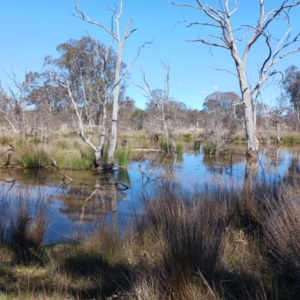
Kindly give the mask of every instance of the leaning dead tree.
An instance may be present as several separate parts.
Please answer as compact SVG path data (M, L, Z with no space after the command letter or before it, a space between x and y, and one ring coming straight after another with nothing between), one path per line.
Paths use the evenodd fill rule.
M300 31L292 36L292 27L290 21L290 14L300 5L300 1L294 1L286 0L282 1L280 6L267 11L266 8L266 2L271 5L273 1L258 0L254 1L257 6L258 18L251 24L242 24L236 25L236 18L233 23L233 15L239 11L239 6L236 0L232 1L228 0L212 1L205 2L200 0L194 0L195 4L171 2L174 5L195 9L203 13L207 22L196 21L196 22L187 21L187 27L197 26L206 27L211 30L211 34L208 34L208 38L199 37L198 39L190 40L192 42L199 42L206 45L224 49L228 51L235 63L236 73L226 69L218 69L216 70L226 71L236 76L238 80L244 109L245 128L247 143L247 153L251 156L256 156L259 147L259 143L256 133L256 119L255 98L263 85L270 78L281 72L273 67L284 58L293 53L300 51L299 42ZM249 75L247 65L252 48L258 44L260 45L260 53L264 55L263 59L259 64L258 77L252 85L247 79ZM280 30L274 30L275 25L279 25ZM277 36L282 32L285 25L284 33L279 37Z
M113 41L117 42L117 58L114 78L113 95L113 104L112 117L111 130L109 142L108 155L108 161L105 165L105 168L109 168L114 166L114 154L116 146L117 140L117 132L118 112L119 102L120 88L120 84L125 74L121 74L121 70L123 51L125 44L127 40L133 33L137 29L129 29L134 19L130 18L126 24L122 35L121 32L121 19L123 11L123 1L121 0L119 4L119 9L115 8L109 9L112 13L112 21L109 27L100 22L97 22L90 19L80 8L77 0L75 0L75 8L78 14L74 14L74 16L99 27L112 37Z

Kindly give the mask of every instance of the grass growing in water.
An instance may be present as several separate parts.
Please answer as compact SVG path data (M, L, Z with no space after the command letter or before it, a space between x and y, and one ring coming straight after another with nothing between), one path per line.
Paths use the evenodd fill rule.
M214 144L213 143L209 141L210 142L208 142L203 146L203 150L205 154L212 154L216 148Z
M18 260L8 244L2 239L0 247L2 293L13 299L23 299L24 295L28 295L27 299L102 299L115 298L155 300L164 299L297 299L300 292L300 273L297 263L300 259L300 205L298 199L299 189L291 184L270 186L259 184L250 190L245 188L212 186L201 188L196 186L191 190L186 190L178 184L162 180L150 197L145 196L142 202L143 208L142 214L136 216L134 226L121 235L106 229L95 230L85 241L69 244L46 246L39 245L42 257L43 268L33 259L25 268L23 260ZM31 223L38 219L38 214L30 214L22 213L27 207L16 211L14 216L15 224L12 228L20 228L20 220L29 218ZM25 230L11 230L18 233L18 239L7 239L7 241L20 241L30 233ZM10 237L5 233L8 228L7 218L0 223L1 237ZM3 212L7 211L7 203L3 196L0 203Z
M115 155L117 162L120 167L127 167L129 163L131 155L131 148L129 147L125 148L120 148L116 151Z
M177 155L181 156L183 154L184 146L182 143L178 142L176 144L176 151Z
M18 153L19 159L22 166L26 168L38 168L42 166L48 159L48 155L45 150L41 147L38 147L31 144L25 144Z
M79 146L75 149L67 151L55 151L52 155L52 156L55 160L59 168L72 169L77 170L90 168L94 159L95 155L94 151L90 146L83 144L79 144Z
M173 149L172 148L172 144L166 140L164 139L165 140L161 140L159 144L161 151L167 153L171 153Z

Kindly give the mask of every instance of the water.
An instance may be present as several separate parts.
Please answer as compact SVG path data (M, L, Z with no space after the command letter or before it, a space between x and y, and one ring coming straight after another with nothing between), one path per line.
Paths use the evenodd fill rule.
M10 199L12 208L18 195L27 193L32 201L46 201L50 212L50 226L44 237L45 244L69 240L78 232L83 232L87 235L96 227L101 227L105 226L119 232L130 225L134 213L138 213L141 207L141 198L144 193L150 195L159 180L166 179L178 181L186 188L193 188L196 184L201 186L210 184L243 186L247 170L246 166L252 165L245 160L245 148L236 148L233 155L225 158L205 157L202 151L185 153L180 157L167 158L155 153L136 153L127 170L121 170L109 173L101 174L93 170L84 171L36 170L12 169L0 169L0 199ZM259 155L259 162L254 164L255 174L259 180L267 180L267 182L281 182L289 178L297 178L300 172L300 151L296 149L281 148L276 151L268 152L263 148ZM62 181L62 177L68 175L73 181Z

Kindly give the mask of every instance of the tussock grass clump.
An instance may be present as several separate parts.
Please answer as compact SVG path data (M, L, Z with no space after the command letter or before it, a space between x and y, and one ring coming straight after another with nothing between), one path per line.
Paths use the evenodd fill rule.
M184 149L184 145L182 143L178 142L176 144L176 151L177 155L181 156L183 153Z
M162 152L163 152L168 154L173 152L171 151L177 150L175 149L174 148L173 142L172 144L171 142L166 140L167 139L163 139L159 142L159 146Z
M298 145L300 144L300 136L295 134L293 135L286 135L282 136L281 140L283 144Z
M91 167L92 163L94 160L95 154L93 149L87 145L80 143L77 147L70 150L63 151L61 150L53 151L52 156L56 162L59 168L83 170L83 169L87 169Z
M48 159L48 153L43 149L45 148L35 146L31 144L24 144L24 146L18 152L18 158L22 166L26 168L37 168L42 167L42 166Z
M117 162L120 167L127 167L129 163L131 156L131 147L127 147L125 148L121 148L117 149L115 155Z
M43 229L35 236L39 228L45 228L45 222L38 221L40 216L44 216L44 210L33 210L33 206L21 202L13 216L9 214L10 202L3 198L0 203L3 214L0 224L1 241L0 246L0 275L6 295L16 300L21 295L29 295L28 299L116 299L120 298L153 300L166 299L284 299L297 299L300 292L299 282L300 278L300 215L299 188L288 183L281 184L251 183L246 180L242 186L220 186L216 184L203 187L196 186L187 189L171 181L157 181L156 188L142 198L142 211L137 213L133 226L123 233L117 233L115 228L99 227L83 240L74 239L74 243L48 246L43 246L41 240ZM41 258L43 269L39 260L34 260L37 256Z
M204 146L203 144L203 148L204 154L211 154L215 151L216 147L213 143L209 141L210 142L207 142Z
M231 139L232 144L233 143L237 143L246 142L246 138L245 135L240 134L236 134L238 135L234 135Z
M181 135L183 136L182 137L185 142L191 142L193 138L193 137L192 133L185 133Z
M26 192L18 194L13 197L3 198L0 200L1 204L1 220L0 224L1 240L1 246L9 249L12 253L14 257L14 260L20 263L29 265L33 262L43 263L42 255L43 255L41 246L42 246L44 234L48 228L50 220L50 214L47 203L44 197L40 192L35 200L28 189Z

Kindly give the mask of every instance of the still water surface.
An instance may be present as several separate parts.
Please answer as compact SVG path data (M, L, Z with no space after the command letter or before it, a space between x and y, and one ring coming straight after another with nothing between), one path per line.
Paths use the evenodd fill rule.
M94 170L76 171L46 170L0 169L0 199L8 199L13 203L15 198L21 194L28 193L33 201L46 201L49 208L51 219L50 225L44 237L44 244L66 241L75 235L79 230L87 234L96 227L106 226L119 232L129 225L134 213L139 212L141 205L141 198L144 193L150 195L159 180L166 178L180 182L186 188L192 188L196 185L202 186L211 184L242 186L245 178L247 163L244 154L245 148L236 148L232 156L225 158L205 157L201 149L196 152L186 152L180 157L167 158L155 153L136 153L127 170L118 171L102 174ZM262 149L259 155L259 160L256 164L258 180L266 179L268 182L277 181L283 182L288 178L297 178L300 172L300 149L294 149L282 147L276 150L270 151ZM72 178L73 182L63 182L61 177L65 174ZM125 186L130 188L124 190Z

